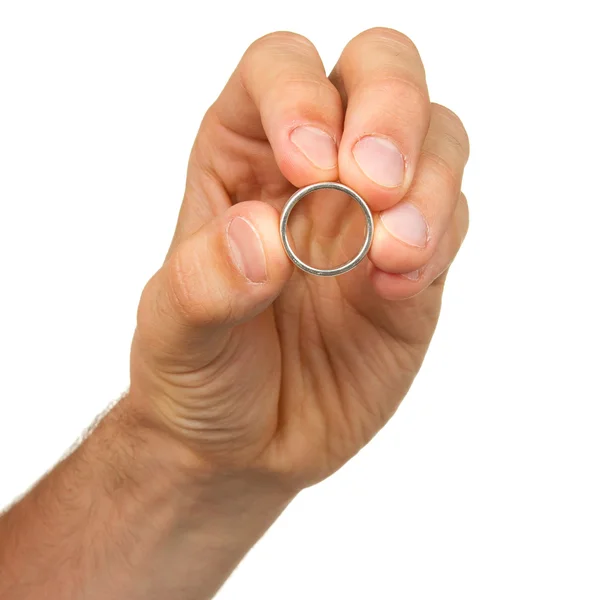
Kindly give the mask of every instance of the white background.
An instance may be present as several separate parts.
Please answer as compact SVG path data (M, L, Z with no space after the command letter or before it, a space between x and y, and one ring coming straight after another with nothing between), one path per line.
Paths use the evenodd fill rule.
M393 420L359 456L328 481L303 493L245 560L221 592L219 599L395 599L600 598L600 419L598 283L600 46L591 2L441 0L344 2L51 2L2 1L0 13L0 506L9 504L57 460L92 419L128 386L128 351L139 293L166 251L182 193L188 152L204 111L215 98L249 42L270 30L289 29L306 35L318 46L328 70L349 38L371 25L385 25L405 32L418 44L427 69L432 99L457 111L471 135L472 155L463 186L471 204L471 232L449 278L441 322L421 375Z

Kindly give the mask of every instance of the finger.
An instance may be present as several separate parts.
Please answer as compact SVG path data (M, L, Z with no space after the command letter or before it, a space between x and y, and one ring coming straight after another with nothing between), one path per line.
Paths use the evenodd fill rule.
M186 365L198 369L213 359L223 347L232 328L250 319L266 309L281 291L292 272L292 266L283 249L279 238L278 213L274 207L260 201L250 201L237 204L201 227L198 231L177 246L144 292L138 318L148 319L139 329L150 333L151 339L148 343L165 354L174 356L174 362L179 368Z
M452 111L433 103L429 131L423 146L412 186L402 201L379 214L377 219L373 244L370 253L370 258L378 269L392 273L406 273L420 268L431 260L450 223L459 199L463 174L469 153L469 141L465 130L459 118Z
M337 143L341 136L343 113L339 92L327 78L319 54L311 42L302 36L288 32L277 32L259 39L250 46L219 98L210 110L219 125L247 138L268 139L278 166L284 176L294 185L299 187L313 182L337 179Z
M330 77L347 101L344 129L339 151L339 171L341 180L367 198L372 209L382 210L396 204L411 185L423 141L429 125L430 105L423 66L415 45L404 35L391 29L377 28L363 32L347 45Z
M379 269L373 265L370 274L372 285L379 296L387 300L400 300L409 298L422 292L434 282L444 275L458 252L467 233L469 220L467 202L465 196L461 194L459 202L455 210L450 226L442 238L429 262L419 269L410 273L400 274L388 273Z

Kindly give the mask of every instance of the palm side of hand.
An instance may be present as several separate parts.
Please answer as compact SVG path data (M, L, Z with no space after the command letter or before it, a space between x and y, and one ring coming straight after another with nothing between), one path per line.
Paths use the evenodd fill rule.
M343 156L339 157L339 169L330 173L303 172L277 146L260 110L237 110L233 122L228 121L222 98L208 112L198 134L190 160L186 192L173 244L165 264L143 294L131 372L146 383L143 387L165 420L211 462L251 466L291 475L304 486L327 476L357 452L393 414L419 369L437 322L445 272L463 238L467 223L451 222L433 250L423 256L418 279L403 277L411 265L410 249L398 259L402 268L395 272L379 268L381 254L390 249L390 240L380 231L369 259L353 271L337 278L318 278L284 266L284 283L274 298L230 320L226 326L202 327L196 338L186 323L184 333L164 335L154 322L157 291L176 261L176 284L185 286L184 301L203 306L192 279L200 275L197 268L182 268L177 258L206 225L239 205L254 206L256 200L278 212L296 186L336 178L357 188L351 173L344 179ZM347 217L334 203L321 202L302 208L304 228L296 242L309 257L325 258L332 265L345 261L352 245L362 242L364 218L356 212ZM389 190L369 196L362 187L360 191L373 208L387 208ZM345 86L336 85L348 121ZM457 175L459 196L461 171ZM181 293L175 303L181 308ZM161 344L152 342L160 335Z
M281 382L278 403L278 425L273 450L268 457L280 469L290 468L310 479L318 480L337 469L370 440L392 415L407 392L420 366L437 320L441 290L440 286L431 287L423 294L391 307L371 295L365 266L342 281L313 281L311 275L299 274L276 301L273 309L281 355ZM269 368L261 361L266 377Z

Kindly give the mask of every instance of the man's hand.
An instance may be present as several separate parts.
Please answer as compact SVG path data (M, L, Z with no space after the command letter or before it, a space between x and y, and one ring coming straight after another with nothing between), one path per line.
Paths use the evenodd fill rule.
M452 112L429 101L423 67L414 45L404 36L389 29L373 29L351 40L328 79L315 48L305 38L289 33L270 34L254 43L203 121L191 154L186 191L174 239L165 262L143 291L132 351L130 393L100 423L86 441L0 519L0 599L198 600L212 597L238 562L300 489L327 477L358 451L393 414L419 369L437 322L445 274L466 233L468 216L460 181L468 153L468 140L462 124ZM278 232L279 209L297 186L337 179L357 190L376 213L376 232L368 261L339 278L317 278L294 270L283 249ZM342 217L344 205L317 200L293 211L295 248L309 264L331 266L347 261L354 241L362 242L363 216Z
M468 138L460 121L449 109L430 103L422 64L416 48L404 34L379 27L360 34L347 45L329 78L314 46L306 38L290 33L273 33L251 44L218 100L207 112L192 150L185 196L168 259L143 291L132 355L131 400L140 412L194 450L209 469L267 474L294 491L327 477L367 443L395 411L419 369L437 322L445 274L467 232L468 214L460 183L469 151ZM338 278L318 278L293 269L278 236L279 209L297 186L337 179L357 190L376 213L375 237L369 257L354 271ZM362 242L364 218L357 212L351 222L340 215L340 203L311 203L295 236L303 257L312 264L339 264L348 258L348 230Z

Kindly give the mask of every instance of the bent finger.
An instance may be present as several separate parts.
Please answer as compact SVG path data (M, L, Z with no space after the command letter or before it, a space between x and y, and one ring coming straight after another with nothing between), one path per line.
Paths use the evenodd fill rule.
M439 243L436 250L430 260L419 269L404 273L389 273L378 269L375 265L371 265L370 278L372 285L379 296L387 300L401 300L409 298L422 292L437 280L444 275L456 256L462 244L467 233L469 220L467 200L462 193L459 202L455 210L450 226Z
M412 186L402 201L382 212L377 216L374 240L370 253L370 258L377 268L388 273L404 273L417 270L430 261L450 226L460 194L463 174L469 153L469 141L463 125L460 120L453 112L442 106L433 103L430 127L421 152L419 162Z
M339 166L341 180L367 198L372 210L382 210L396 204L409 189L416 169L422 144L428 129L430 114L430 105L423 65L416 47L409 38L394 29L374 28L361 33L346 46L330 77L341 92L347 104L343 135L340 143Z
M341 136L343 117L342 103L339 93L327 77L320 57L314 45L303 36L289 32L276 32L259 39L250 46L222 93L210 110L219 124L245 137L268 140L281 173L295 186L300 187L317 181L336 180L338 176L337 163L337 145Z

